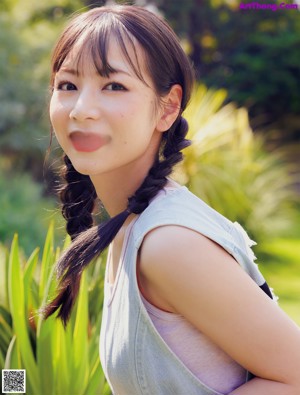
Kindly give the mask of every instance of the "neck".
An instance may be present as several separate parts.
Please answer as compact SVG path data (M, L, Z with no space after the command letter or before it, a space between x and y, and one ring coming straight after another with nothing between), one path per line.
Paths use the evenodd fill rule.
M90 176L92 182L95 188L97 195L101 201L109 215L113 217L126 209L128 202L128 198L134 195L136 191L141 185L146 177L155 160L161 140L161 133L156 133L153 137L151 142L143 155L128 164L108 172Z
M128 202L128 198L133 195L143 182L147 175L150 168L151 168L153 161L151 161L145 166L141 166L137 164L131 166L129 165L121 171L119 170L103 174L90 176L91 180L94 185L97 195L101 201L109 215L112 217L118 214L126 209Z

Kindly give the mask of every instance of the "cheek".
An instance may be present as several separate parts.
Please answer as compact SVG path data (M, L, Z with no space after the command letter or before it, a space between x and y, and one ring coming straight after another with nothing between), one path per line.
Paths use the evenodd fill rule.
M49 114L50 120L52 127L52 129L60 146L65 150L66 148L65 139L67 127L66 115L64 110L62 106L55 99L51 99L49 109Z
M49 110L49 115L52 126L55 130L56 126L56 122L59 115L59 112L57 107L57 103L55 99L55 98L52 97L50 101Z
M51 123L54 129L55 128L60 125L59 124L65 120L67 116L67 112L66 109L55 96L52 96L51 101L50 99L49 114Z

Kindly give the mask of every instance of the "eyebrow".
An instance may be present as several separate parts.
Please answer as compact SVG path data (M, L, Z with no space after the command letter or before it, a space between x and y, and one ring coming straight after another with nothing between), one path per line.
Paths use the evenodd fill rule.
M77 70L68 68L66 67L61 67L58 71L58 72L60 71L70 74L74 75L78 75L80 74Z
M58 71L58 72L61 71L72 75L79 76L83 74L79 71L78 70L66 67L61 67ZM116 74L120 73L121 74L125 74L131 77L133 76L128 72L124 70L112 68L111 72L108 74ZM96 72L96 74L100 74L98 73Z

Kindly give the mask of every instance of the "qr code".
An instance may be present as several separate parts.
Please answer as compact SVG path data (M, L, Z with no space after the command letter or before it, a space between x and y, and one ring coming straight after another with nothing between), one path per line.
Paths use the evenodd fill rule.
M26 373L24 369L13 370L11 369L3 369L2 372L2 393L25 393L26 391Z

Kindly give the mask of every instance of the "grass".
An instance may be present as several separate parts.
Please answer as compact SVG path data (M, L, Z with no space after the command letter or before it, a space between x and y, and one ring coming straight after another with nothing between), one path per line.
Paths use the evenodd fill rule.
M271 287L273 288L275 293L279 298L279 304L284 311L300 326L300 244L299 239L289 239L281 238L265 244L262 246L264 251L265 263L260 258L260 269Z
M53 272L60 250L54 247L54 228L52 223L49 228L42 255L38 253L40 249L36 248L27 261L23 257L19 250L17 234L14 238L9 252L0 247L0 369L26 369L26 389L28 395L39 394L48 395L61 394L94 395L98 394L107 395L111 393L106 382L100 363L98 349L103 297L104 266L101 257L82 274L78 298L65 331L62 323L53 316L44 321L38 311L48 300L52 299L57 282Z

